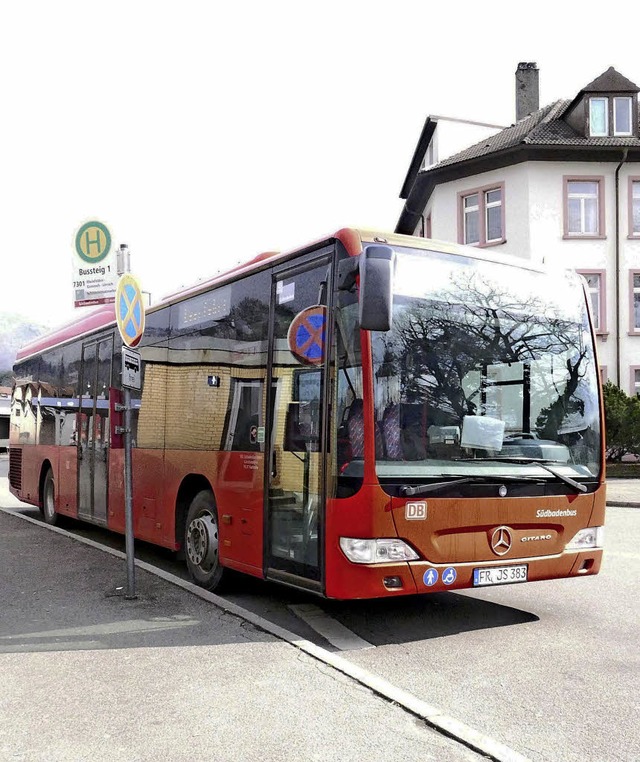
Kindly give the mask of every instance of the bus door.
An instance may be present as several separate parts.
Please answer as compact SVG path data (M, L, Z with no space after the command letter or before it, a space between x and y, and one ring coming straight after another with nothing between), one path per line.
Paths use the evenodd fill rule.
M278 272L273 277L270 335L270 375L272 380L268 410L273 411L268 433L268 448L265 523L265 564L267 577L316 590L322 589L322 550L324 515L324 471L323 442L326 438L326 379L328 359L327 307L331 270L328 258Z
M109 427L109 390L111 383L111 368L113 349L113 337L84 344L82 359L82 376L78 429L78 517L103 524L107 523Z

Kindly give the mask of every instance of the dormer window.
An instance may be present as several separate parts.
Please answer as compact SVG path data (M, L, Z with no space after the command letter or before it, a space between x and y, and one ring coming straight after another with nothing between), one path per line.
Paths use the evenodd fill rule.
M613 111L614 115L614 135L619 136L632 136L632 99L629 97L613 97L614 107Z
M599 97L597 98L590 98L590 107L589 111L590 127L590 136L608 136L609 132L608 123L608 99Z
M589 133L591 137L628 136L633 136L632 120L633 110L633 102L631 97L623 96L621 97L590 97L589 102Z

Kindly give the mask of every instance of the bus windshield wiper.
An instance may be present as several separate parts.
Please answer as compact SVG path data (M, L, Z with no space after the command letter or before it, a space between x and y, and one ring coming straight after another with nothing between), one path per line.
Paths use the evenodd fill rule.
M560 480L573 487L578 491L583 493L587 491L587 486L559 472L549 464L558 461L549 461L545 459L532 457L499 456L490 458L464 459L470 462L474 460L485 461L504 462L518 464L536 464L550 473Z
M481 475L460 477L452 474L450 480L414 486L404 486L400 488L401 494L407 496L418 496L438 491L447 487L467 483L476 482L501 482L508 481L513 482L540 481L538 477L528 476ZM440 474L443 478L446 474Z

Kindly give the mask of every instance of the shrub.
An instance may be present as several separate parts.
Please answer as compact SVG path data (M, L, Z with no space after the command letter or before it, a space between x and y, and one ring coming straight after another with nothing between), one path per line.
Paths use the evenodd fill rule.
M611 382L607 382L604 387L604 397L607 459L618 463L626 454L640 455L640 399L636 396L631 397Z

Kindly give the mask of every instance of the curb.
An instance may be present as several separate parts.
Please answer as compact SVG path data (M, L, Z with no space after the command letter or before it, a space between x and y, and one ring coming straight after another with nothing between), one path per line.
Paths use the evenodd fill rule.
M161 569L136 559L136 567L163 579L215 605L227 613L242 619L340 672L369 689L375 694L390 702L398 705L411 714L423 720L428 726L496 762L530 762L527 758L509 747L479 732L386 680L352 663L340 656L312 643L248 610ZM87 538L77 536L59 527L49 525L8 508L0 507L0 511L112 555L123 560L127 559L124 552L107 547Z

